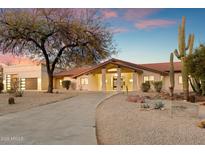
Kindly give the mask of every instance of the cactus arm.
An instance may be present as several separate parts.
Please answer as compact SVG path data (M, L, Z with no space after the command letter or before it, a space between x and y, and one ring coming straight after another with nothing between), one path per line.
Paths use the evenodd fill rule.
M178 54L179 52L178 56L180 54L181 56L182 52L181 54L182 50L182 40L181 35L182 37L181 25L179 25L178 28Z
M179 54L178 50L176 48L174 52L174 53L177 58L180 59L181 57Z
M186 20L184 15L182 18L181 32L181 37L182 47L181 56L184 56L185 54L185 46L186 48L185 39L185 22Z
M189 48L189 55L191 55L193 51L194 39L195 37L193 33L191 36L191 38Z
M190 34L189 33L188 43L185 50L188 50L190 47L192 39L192 35Z

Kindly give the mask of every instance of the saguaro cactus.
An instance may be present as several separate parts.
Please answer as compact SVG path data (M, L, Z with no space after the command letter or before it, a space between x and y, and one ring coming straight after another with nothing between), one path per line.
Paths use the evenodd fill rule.
M178 51L177 48L174 52L177 58L181 60L182 72L183 88L184 95L184 99L188 100L189 98L189 88L188 75L187 68L185 64L187 56L187 55L186 51L189 50L189 54L192 54L194 41L194 34L190 34L189 37L187 45L186 46L185 37L185 18L183 15L182 19L182 23L178 28Z
M170 70L169 74L170 80L170 96L173 97L175 83L174 74L174 63L173 62L174 58L174 54L172 52L170 55Z

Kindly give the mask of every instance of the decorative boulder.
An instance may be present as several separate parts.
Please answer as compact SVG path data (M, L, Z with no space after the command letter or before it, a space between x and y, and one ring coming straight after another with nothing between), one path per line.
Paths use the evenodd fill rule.
M198 123L198 127L203 128L205 128L205 121L202 121Z
M141 97L137 95L131 95L133 96L128 96L127 99L128 102L140 103L144 103L145 102L145 98L143 97Z

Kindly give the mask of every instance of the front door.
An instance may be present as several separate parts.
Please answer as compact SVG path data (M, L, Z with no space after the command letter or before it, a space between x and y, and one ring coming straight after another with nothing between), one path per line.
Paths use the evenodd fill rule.
M113 78L113 90L117 90L117 77L115 75ZM122 76L121 79L121 89L123 89L124 83Z

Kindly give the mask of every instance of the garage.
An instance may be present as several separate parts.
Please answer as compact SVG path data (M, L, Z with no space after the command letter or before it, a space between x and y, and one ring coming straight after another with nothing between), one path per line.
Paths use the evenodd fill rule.
M25 81L25 89L28 90L37 90L38 87L36 86L38 85L37 82L37 78L26 78Z

